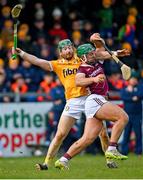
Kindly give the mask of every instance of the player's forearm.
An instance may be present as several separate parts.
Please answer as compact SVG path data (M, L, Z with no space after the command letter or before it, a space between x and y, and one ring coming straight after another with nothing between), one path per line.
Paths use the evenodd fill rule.
M76 86L81 87L85 87L93 83L94 81L92 77L90 78L76 78L76 81L75 79Z
M51 71L51 68L49 62L46 60L38 58L35 56L23 51L22 50L19 54L22 59L26 61L27 61L32 64L40 67L45 70Z
M39 66L40 66L39 59L35 56L28 53L24 52L23 56L21 56L23 60L27 61L34 65Z
M111 59L111 55L106 51L100 51L100 50L96 52L96 59L99 60L104 60Z
M96 53L96 59L99 60L108 60L112 59L112 56L106 51L101 50L100 52L100 48ZM115 51L112 52L117 56L117 52Z

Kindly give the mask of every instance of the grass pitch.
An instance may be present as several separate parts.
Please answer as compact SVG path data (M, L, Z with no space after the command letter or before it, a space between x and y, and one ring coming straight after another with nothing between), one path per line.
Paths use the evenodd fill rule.
M119 168L117 169L108 169L105 165L105 163L104 156L98 155L94 156L90 155L85 155L81 156L78 156L71 160L70 166L70 170L67 170L61 171L52 167L50 167L48 171L36 171L34 165L39 162L43 162L44 158L45 157L40 157L18 158L1 158L0 161L0 179L4 179L8 178L13 179L58 179L110 179L139 179L143 178L143 156L140 158L134 155L129 155L129 159L125 161L118 161Z

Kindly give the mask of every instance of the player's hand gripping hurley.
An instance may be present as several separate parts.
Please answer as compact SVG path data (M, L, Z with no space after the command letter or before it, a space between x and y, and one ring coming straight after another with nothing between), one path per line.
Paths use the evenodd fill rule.
M14 20L14 49L18 48L17 47L17 32L18 18L22 9L22 5L20 4L18 4L14 6L11 12L12 16ZM18 56L14 53L13 55L12 53L12 59L16 59L17 57Z
M94 41L95 39L98 43L99 41L99 47L104 47L112 57L115 62L119 65L122 73L123 79L128 80L130 78L131 74L131 68L130 67L126 65L122 62L120 60L114 53L114 52L111 51L106 45L104 41L100 36L100 34L96 33L94 35ZM96 35L96 39L95 37ZM91 41L92 43L92 40Z

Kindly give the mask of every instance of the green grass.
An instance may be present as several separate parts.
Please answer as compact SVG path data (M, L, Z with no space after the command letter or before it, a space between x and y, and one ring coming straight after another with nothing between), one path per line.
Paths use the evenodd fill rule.
M22 178L29 179L55 179L59 178L66 179L98 179L139 179L143 178L143 157L140 158L134 155L129 155L129 159L128 160L119 162L119 168L117 169L109 169L105 166L105 162L104 157L99 155L95 156L89 155L85 155L81 156L78 156L73 159L70 164L70 169L69 171L63 170L65 171L61 171L52 167L47 171L36 171L34 165L38 162L43 162L44 157L40 157L18 158L1 158L0 161L0 179L10 178L13 179L18 179Z

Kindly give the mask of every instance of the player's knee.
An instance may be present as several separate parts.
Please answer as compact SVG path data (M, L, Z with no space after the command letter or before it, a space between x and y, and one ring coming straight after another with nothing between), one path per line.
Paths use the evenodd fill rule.
M95 137L88 137L84 138L84 143L86 147L91 144L92 144L95 139Z
M124 112L120 114L120 118L119 118L122 123L127 124L129 120L129 118L126 112L124 110Z
M124 120L125 124L127 124L129 120L129 117L127 113L125 111L124 116Z
M62 132L57 132L57 134L55 136L56 140L59 141L64 140L66 136L66 133Z

